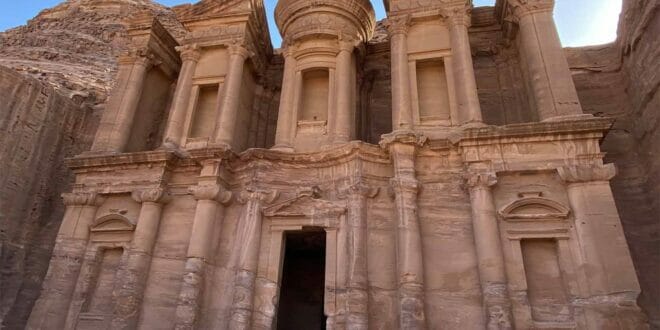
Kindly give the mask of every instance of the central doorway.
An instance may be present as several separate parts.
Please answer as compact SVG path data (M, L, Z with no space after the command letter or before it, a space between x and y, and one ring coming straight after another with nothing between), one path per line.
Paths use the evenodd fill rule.
M285 248L279 304L277 315L277 330L318 329L325 329L326 318L324 312L325 272L326 234L322 228L312 228L301 231L289 232L284 234Z

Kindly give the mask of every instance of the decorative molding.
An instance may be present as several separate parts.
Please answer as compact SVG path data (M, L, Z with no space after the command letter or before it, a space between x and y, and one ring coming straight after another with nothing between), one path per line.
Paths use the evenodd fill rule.
M92 206L97 207L103 204L106 198L96 192L89 192L87 193L65 193L61 194L65 206Z
M558 202L546 198L538 197L529 197L517 200L502 208L499 213L502 219L510 221L531 221L538 220L567 219L570 212L569 208Z
M189 192L193 195L196 200L208 200L217 202L223 204L228 204L231 200L233 195L231 191L226 190L225 188L218 184L207 184L203 185L194 186L189 188Z
M273 203L279 196L279 192L276 190L272 190L263 188L259 188L251 186L248 186L245 190L240 193L237 199L238 203L244 204L250 201L259 201L268 204Z
M388 18L384 24L385 27L388 31L390 35L402 34L406 35L411 25L411 19L410 15L401 15L399 16L395 16Z
M181 60L185 62L189 61L198 62L201 56L201 50L197 43L191 43L193 44L189 44L175 47L176 51L180 53Z
M90 232L120 232L133 231L135 228L135 224L131 222L128 218L118 214L109 214L95 220L90 226Z
M617 173L616 168L614 164L606 164L601 166L597 165L587 166L573 165L575 166L566 166L557 168L557 171L562 180L569 184L574 183L580 183L604 181L609 182Z
M132 198L136 201L140 203L156 203L163 204L168 203L171 199L169 192L165 188L159 187L158 188L154 188L137 190L132 192Z
M465 25L463 26L469 27L471 24L471 18L472 8L469 6L462 5L458 6L451 6L443 8L440 11L441 16L448 22L450 26Z

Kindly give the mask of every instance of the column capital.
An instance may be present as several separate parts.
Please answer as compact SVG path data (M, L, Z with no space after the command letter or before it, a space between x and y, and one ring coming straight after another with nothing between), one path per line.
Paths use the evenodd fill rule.
M401 192L407 192L415 194L419 193L419 184L418 180L409 178L391 178L390 181L390 187L395 194Z
M241 192L237 199L239 203L246 203L250 201L256 201L263 202L267 204L271 203L275 201L279 195L279 192L276 190L268 189L257 187L248 187L243 191Z
M428 141L428 137L427 137L422 133L414 131L404 130L399 130L386 134L382 135L381 140L379 143L380 147L384 149L389 149L390 146L394 144L407 144L416 146L421 147Z
M148 203L146 202L164 204L170 201L171 197L168 191L165 188L159 187L157 188L152 188L137 190L132 192L132 197L136 202L141 203Z
M121 54L118 58L118 65L140 65L149 68L153 66L158 64L155 54L149 49L145 47L146 48L131 49Z
M493 186L497 183L497 178L495 173L491 172L482 172L478 173L467 173L464 177L466 185L469 189L485 188L489 188Z
M408 15L403 15L399 16L389 17L385 23L385 27L386 27L390 35L402 34L406 35L411 24L411 17Z
M561 179L568 184L577 183L597 182L600 181L609 182L616 174L616 167L612 164L606 164L601 166L599 165L583 166L579 165L567 166L556 168Z
M552 12L554 8L555 0L508 0L507 2L511 10L514 15L514 18L518 19L523 17L527 15L539 12Z
M341 187L338 191L339 192L339 196L343 197L356 196L363 196L369 198L373 198L377 196L381 188L371 186L360 180L357 181L350 182L345 186Z
M61 194L65 206L92 206L97 207L101 205L105 201L105 197L104 197L96 192L90 192L86 193L65 193Z
M233 55L239 56L244 60L253 55L253 52L249 50L246 46L241 43L236 42L227 45L227 48L231 56L235 56Z
M231 191L226 190L225 188L218 184L207 184L203 185L194 186L189 188L189 192L193 195L196 200L205 200L214 201L223 204L228 204L231 200L233 195Z
M181 59L185 62L190 61L196 62L200 60L201 54L200 47L196 44L186 44L188 45L184 45L175 47L175 48L180 54Z
M471 14L472 10L471 7L462 5L460 6L453 6L445 8L441 10L441 16L448 22L450 26L454 26L461 25L468 27L471 25Z

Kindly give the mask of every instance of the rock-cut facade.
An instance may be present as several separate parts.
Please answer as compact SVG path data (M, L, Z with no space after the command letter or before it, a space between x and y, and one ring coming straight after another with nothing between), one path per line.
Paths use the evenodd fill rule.
M279 0L274 15L283 40L282 49L272 50L262 0L235 1L205 1L177 8L176 15L186 32L175 37L152 14L137 12L130 19L128 51L120 56L116 83L105 108L91 149L65 161L76 177L71 191L62 195L66 208L41 293L26 324L29 329L288 329L644 329L647 324L636 302L640 289L610 185L616 169L605 161L600 145L613 120L584 113L552 18L553 0L498 0L495 7L478 11L466 0L386 0L388 20L378 25L368 0ZM495 99L479 95L490 82L477 80L472 55L485 49L496 55L498 83L504 87Z

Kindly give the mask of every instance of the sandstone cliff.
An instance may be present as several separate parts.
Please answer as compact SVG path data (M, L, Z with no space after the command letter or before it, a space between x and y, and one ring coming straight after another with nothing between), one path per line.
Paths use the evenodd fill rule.
M88 150L93 139L108 91L113 87L116 71L116 56L126 49L127 18L133 13L147 10L157 16L175 37L181 36L183 29L170 9L147 0L68 0L57 6L43 11L26 25L0 33L0 135L0 328L15 329L22 328L39 293L64 209L59 195L68 190L72 179L70 171L62 164L64 159Z

